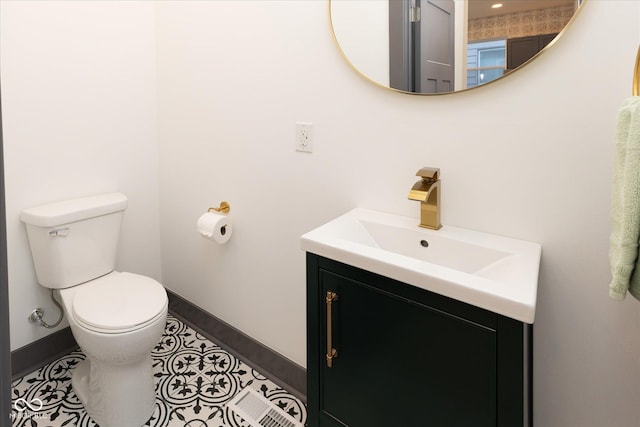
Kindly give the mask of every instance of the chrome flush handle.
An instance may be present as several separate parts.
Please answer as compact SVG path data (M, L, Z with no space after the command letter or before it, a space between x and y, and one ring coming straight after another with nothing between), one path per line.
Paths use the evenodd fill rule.
M68 227L65 227L61 228L49 231L49 235L53 237L65 237L69 234L69 230L70 231Z

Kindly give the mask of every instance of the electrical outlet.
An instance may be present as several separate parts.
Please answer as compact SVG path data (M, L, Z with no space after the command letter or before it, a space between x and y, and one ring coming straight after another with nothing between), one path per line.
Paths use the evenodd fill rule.
M312 125L312 123L308 122L297 122L295 126L295 151L307 152L311 153L313 150Z

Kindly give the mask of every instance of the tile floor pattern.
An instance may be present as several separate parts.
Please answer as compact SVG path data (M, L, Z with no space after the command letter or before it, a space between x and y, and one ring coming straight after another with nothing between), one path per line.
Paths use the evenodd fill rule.
M146 427L250 427L247 423L224 406L235 394L246 386L250 386L257 390L294 418L304 424L306 420L306 408L302 402L287 392L174 317L169 314L163 338L152 353L156 383L156 408ZM12 383L12 426L41 427L97 427L96 423L91 420L84 410L71 385L71 371L85 356L81 351L77 350ZM42 408L30 409L25 403L32 403L34 399L42 400ZM37 400L32 406L40 406Z

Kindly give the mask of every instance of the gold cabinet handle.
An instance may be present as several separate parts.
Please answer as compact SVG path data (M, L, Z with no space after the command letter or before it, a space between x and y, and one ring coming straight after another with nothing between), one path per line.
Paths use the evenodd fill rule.
M326 357L327 367L331 368L333 358L337 357L337 351L332 345L332 302L337 300L338 296L335 292L327 291L325 302L326 302L326 316L327 326L326 330L327 342L327 350Z

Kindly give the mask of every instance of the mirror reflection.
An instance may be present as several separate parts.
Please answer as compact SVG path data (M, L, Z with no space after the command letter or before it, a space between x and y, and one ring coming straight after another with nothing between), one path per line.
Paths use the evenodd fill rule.
M335 38L340 48L353 67L366 77L383 86L410 93L429 94L449 93L476 87L506 75L521 66L535 56L561 32L580 7L581 0L330 0L330 18Z

